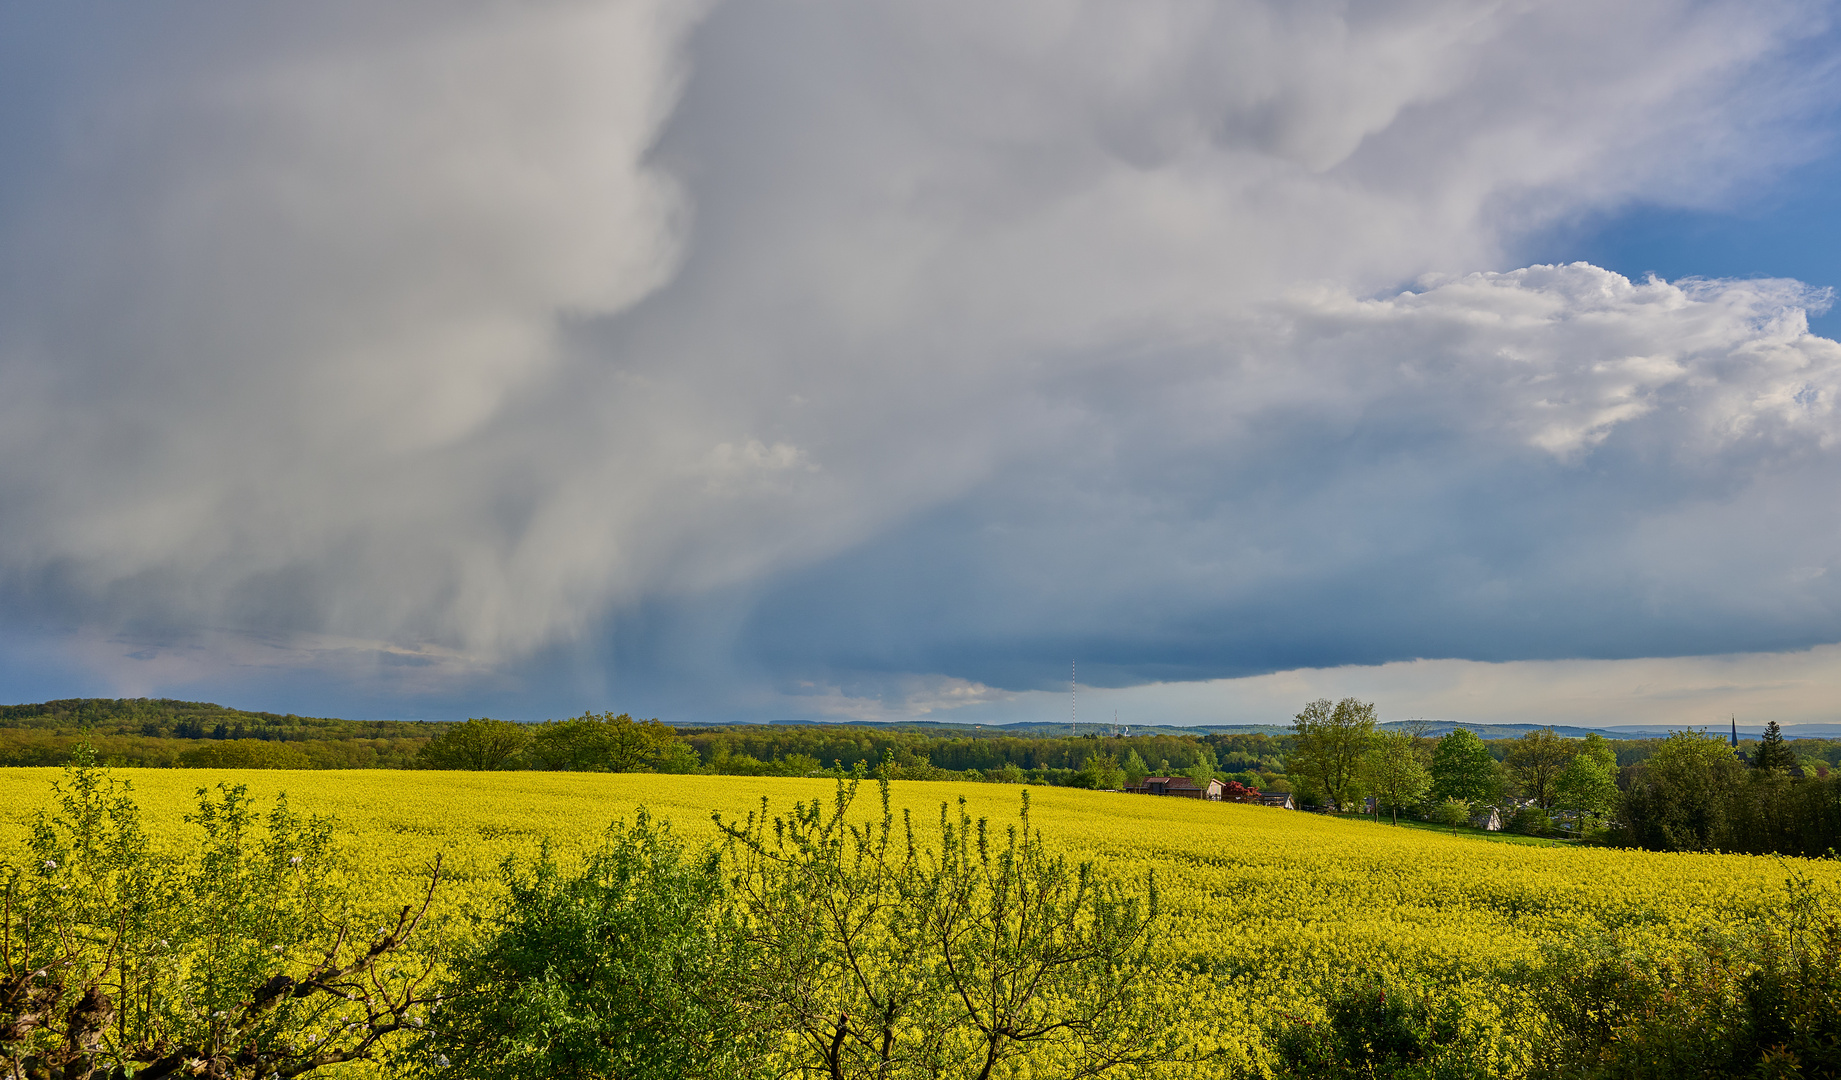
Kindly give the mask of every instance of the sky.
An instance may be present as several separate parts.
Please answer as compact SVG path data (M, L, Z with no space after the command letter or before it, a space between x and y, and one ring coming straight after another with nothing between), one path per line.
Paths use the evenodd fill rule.
M1004 722L1066 718L1075 663L1086 717L1140 723L1275 723L1318 696L1374 699L1382 716L1585 724L1831 723L1841 711L1841 311L1841 37L1835 5L1797 0L1579 2L910 0L568 0L240 5L180 0L155 12L85 3L0 9L0 700L157 695L314 716L538 719L611 709L678 722L826 719Z

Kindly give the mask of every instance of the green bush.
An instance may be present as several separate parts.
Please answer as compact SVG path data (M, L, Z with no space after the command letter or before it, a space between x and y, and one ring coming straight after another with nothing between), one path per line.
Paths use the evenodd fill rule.
M1465 1027L1462 1007L1454 1003L1434 1004L1426 990L1391 985L1377 978L1343 984L1329 999L1327 1021L1293 1020L1276 1032L1272 1042L1280 1076L1302 1080L1483 1080L1493 1077L1478 1039Z
M564 874L546 847L528 872L508 860L502 869L508 893L492 910L475 915L475 936L451 953L441 1006L410 1055L423 1074L459 1078L680 1078L748 1077L760 1071L764 1052L774 1040L775 1021L748 989L749 943L726 896L719 850L688 851L665 824L656 827L643 809L631 828L617 823L580 873Z
M169 858L151 849L127 784L96 765L94 750L82 745L55 788L55 810L38 814L23 862L0 861L0 1072L19 1079L188 1075L216 1080L296 1076L339 1062L370 1059L386 1052L395 1034L421 1022L430 999L421 992L430 966L401 950L420 924L440 872L436 867L421 908L407 908L369 940L349 934L349 899L332 884L334 857L330 819L297 817L282 796L266 815L258 813L242 785L199 790L189 847Z
M1531 1044L1536 1052L1530 1080L1660 1080L1729 1077L1841 1077L1841 931L1832 900L1823 898L1810 881L1793 874L1779 923L1734 936L1713 935L1692 948L1661 955L1607 937L1556 948L1527 982L1527 998L1534 1007Z

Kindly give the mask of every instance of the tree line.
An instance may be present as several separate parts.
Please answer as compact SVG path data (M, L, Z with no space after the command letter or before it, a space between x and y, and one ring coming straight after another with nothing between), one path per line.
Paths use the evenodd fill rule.
M637 720L627 714L587 713L572 719L533 724L478 718L454 726L429 741L418 757L427 767L470 770L545 769L818 777L847 775L859 768L893 779L966 780L1117 789L1154 771L1211 777L1240 775L1253 782L1268 776L1282 790L1285 738L1256 733L1197 736L1160 734L1122 738L1091 736L1070 737L968 736L894 727L775 726L675 729L657 720Z
M1497 752L1472 732L1459 728L1437 740L1378 728L1372 704L1349 699L1312 701L1296 716L1287 769L1303 800L1346 811L1368 796L1397 823L1401 815L1452 825L1467 825L1494 811L1505 828L1534 835L1570 835L1661 850L1714 850L1819 856L1841 846L1841 772L1828 767L1829 758L1797 753L1773 721L1747 752L1700 732L1676 731L1621 767L1619 751L1599 734L1571 740L1548 728L1533 730Z
M464 722L354 721L229 710L215 705L158 699L72 700L0 708L0 766L60 766L81 741L107 762L124 766L265 769L349 768L525 769L837 777L861 768L891 779L929 779L1123 789L1153 774L1224 780L1232 797L1289 791L1304 803L1351 809L1369 795L1385 813L1462 826L1498 807L1503 826L1535 834L1560 833L1659 848L1820 853L1837 844L1833 804L1841 741L1783 740L1773 725L1765 740L1743 742L1744 762L1719 740L1682 734L1651 740L1568 739L1542 728L1517 739L1486 740L1462 728L1439 740L1376 722L1372 707L1355 699L1311 702L1286 733L1149 734L1128 737L1020 735L1003 731L860 725L766 725L681 728L610 712L532 724L477 718Z

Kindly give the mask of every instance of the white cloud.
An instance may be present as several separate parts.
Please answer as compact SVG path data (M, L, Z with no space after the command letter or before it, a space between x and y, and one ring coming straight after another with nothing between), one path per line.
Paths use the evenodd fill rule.
M1116 652L1193 651L1210 629L1398 560L1428 587L1471 592L1469 629L1506 621L1491 597L1594 589L1619 574L1643 579L1660 608L1728 614L1760 564L1826 569L1824 511L1801 500L1831 477L1836 347L1799 332L1811 294L1790 282L1637 284L1582 266L1479 276L1524 229L1638 197L1703 201L1796 155L1801 115L1832 88L1777 79L1772 67L1820 22L1817 4L1401 2L1367 5L1159 0L1123 8L1077 3L735 3L713 6L582 0L507 7L321 5L267 18L199 3L153 34L96 46L82 17L33 27L31 46L71 73L0 112L23 164L0 176L0 570L16 621L175 641L223 631L311 643L315 634L498 665L581 647L568 664L623 666L645 612L718 595L735 600L671 649L704 653L712 681L857 687L851 667L964 688L1019 685L942 655L1002 654L1009 643L1112 632ZM972 505L983 557L959 537L882 568L875 587L807 598L799 625L762 629L794 575L897 542L911 522ZM1558 492L1528 499L1557 539L1545 564L1501 562L1464 500L1543 467ZM1820 575L1755 590L1750 633L1814 588L1795 634L1835 625ZM1673 532L1742 506L1759 534L1684 547ZM1353 505L1394 531L1327 534L1322 525ZM901 710L944 707L952 693L859 692ZM1350 650L1373 652L1388 612L1377 605ZM1583 530L1598 538L1599 566L1568 544Z
M1286 724L1308 700L1353 696L1375 703L1382 721L1424 718L1479 723L1553 723L1581 726L1641 725L1680 728L1719 727L1735 715L1742 729L1773 719L1781 723L1834 723L1841 686L1841 645L1780 653L1611 660L1480 662L1461 660L1411 660L1379 665L1296 670L1242 678L1148 685L1113 690L1083 688L1081 702L1108 720L1116 710L1126 724ZM957 718L986 723L1059 720L1067 715L1067 694L1043 691L1017 695L996 708Z

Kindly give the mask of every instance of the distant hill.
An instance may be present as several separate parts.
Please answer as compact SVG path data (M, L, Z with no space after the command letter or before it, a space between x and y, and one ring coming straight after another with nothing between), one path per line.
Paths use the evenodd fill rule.
M387 720L352 720L241 710L215 704L167 699L66 699L30 704L0 706L0 728L74 732L85 728L97 733L173 738L296 740L426 738L445 730L453 721ZM1076 725L1052 721L1026 721L1007 724L976 724L939 721L898 721L894 722L798 720L763 725L745 721L674 725L684 730L752 726L843 727L909 731L960 738L1102 736L1113 734L1195 736L1245 734L1283 735L1291 732L1290 724L1221 724L1187 725L1084 723ZM1445 720L1388 721L1379 726L1387 730L1415 730L1435 738L1462 727L1486 739L1512 739L1549 725L1529 723L1479 723ZM1595 733L1611 739L1637 740L1667 737L1671 727L1654 725L1577 726L1554 724L1555 731L1577 739ZM1786 739L1841 739L1841 723L1784 725ZM1739 724L1741 739L1757 739L1763 725ZM1719 734L1721 725L1711 724L1705 730Z
M427 737L446 729L446 722L406 721L359 721L240 710L209 703L140 698L136 699L65 699L33 704L0 706L0 728L74 732L86 729L96 734L133 735L161 738L199 739L328 740Z
M1519 738L1531 731L1540 730L1550 726L1560 735L1571 738L1582 738L1595 733L1609 739L1636 738L1648 738L1652 736L1622 734L1610 729L1555 724L1551 725L1530 723L1510 724L1489 724L1458 721L1426 720L1422 721L1394 721L1381 724L1381 728L1388 730L1417 730L1429 737L1441 737L1458 728L1466 729L1485 739L1510 739Z
M1626 738L1665 738L1670 731L1685 728L1689 730L1704 730L1713 734L1729 733L1730 725L1714 723L1705 725L1679 725L1672 727L1620 725L1603 730L1607 737ZM1841 739L1841 723L1782 725L1780 731L1786 739ZM1740 739L1757 739L1763 734L1763 725L1741 723L1737 725Z
M1384 730L1414 730L1428 737L1441 737L1461 727L1485 739L1514 739L1549 726L1562 736L1579 739L1594 733L1614 740L1641 740L1667 737L1673 727L1623 725L1599 727L1529 723L1486 723L1445 720L1386 721L1378 726ZM852 721L840 725L819 721L781 721L782 725L811 726L848 726L925 731L945 735L1042 737L1113 734L1115 726L1107 723L1071 725L1063 722L1030 721L999 725L977 725L927 721L897 722ZM1164 735L1289 734L1292 729L1290 724L1175 725L1117 724L1117 733L1135 735ZM1841 724L1786 725L1781 729L1786 738L1841 739ZM1762 734L1762 725L1739 725L1740 739L1756 739ZM1716 734L1725 729L1709 724L1705 730Z

